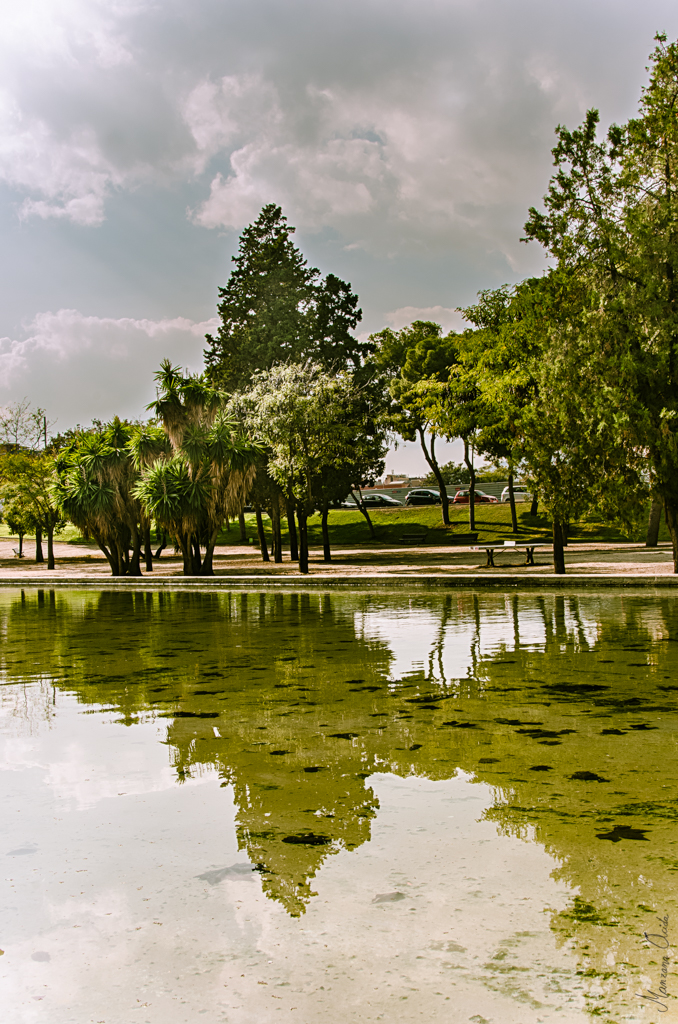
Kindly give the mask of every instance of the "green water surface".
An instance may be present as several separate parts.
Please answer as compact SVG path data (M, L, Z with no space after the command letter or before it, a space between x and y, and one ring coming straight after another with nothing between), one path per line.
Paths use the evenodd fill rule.
M678 808L676 741L678 682L678 599L646 593L451 593L412 597L398 594L61 592L0 590L0 748L4 874L0 936L0 1000L5 1024L260 1022L550 1022L678 1020L678 982L669 944L677 934Z

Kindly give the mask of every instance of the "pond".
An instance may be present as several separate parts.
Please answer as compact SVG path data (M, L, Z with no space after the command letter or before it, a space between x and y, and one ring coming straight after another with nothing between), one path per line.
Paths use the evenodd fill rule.
M650 592L389 594L67 591L0 590L3 913L0 937L0 992L4 1024L180 1024L202 1020L234 1024L447 1021L504 1023L672 1020L678 983L665 946L676 936L678 599Z

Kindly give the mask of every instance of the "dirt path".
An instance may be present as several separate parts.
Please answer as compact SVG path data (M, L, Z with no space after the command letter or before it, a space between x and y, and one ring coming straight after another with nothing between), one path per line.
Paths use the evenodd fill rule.
M551 550L537 551L536 566L526 566L524 552L507 550L495 554L496 568L485 567L485 552L451 546L414 548L376 545L372 547L335 549L331 565L323 563L321 550L311 550L310 573L313 577L339 580L343 577L358 578L387 578L391 576L436 577L467 574L502 575L543 575L552 571ZM672 550L666 543L650 550L639 544L601 544L573 544L565 550L567 572L582 576L627 575L635 577L673 576ZM48 576L55 579L80 578L111 578L108 563L96 546L55 543L56 570L48 572L45 563L35 563L33 545L25 545L25 557L20 560L12 553L17 541L1 540L0 545L0 579L38 580ZM214 567L217 576L282 578L299 576L297 565L287 560L280 565L262 562L258 550L241 546L221 546L215 552ZM154 566L152 578L182 575L181 558L164 552Z

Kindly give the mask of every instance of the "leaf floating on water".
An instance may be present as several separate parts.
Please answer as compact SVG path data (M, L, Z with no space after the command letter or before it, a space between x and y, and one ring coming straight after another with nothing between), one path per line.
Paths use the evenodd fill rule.
M268 753L272 756L281 756L290 753L290 751L288 750L273 750Z
M637 829L629 826L621 825L615 825L611 832L596 834L596 838L603 840L607 840L616 843L623 839L643 841L649 841L646 836L647 829Z
M417 743L413 744L409 747L410 752L411 751L415 751L422 748L422 744L415 744Z
M160 717L191 718L196 718L211 719L220 717L220 712L202 712L176 711Z
M333 738L340 738L348 740L355 738L357 738L359 734L351 733L336 733L334 734L327 734Z
M309 766L302 769L306 773L314 773L328 769L324 766Z
M329 837L312 833L300 833L295 835L290 835L283 838L282 842L290 844L317 846L323 846L328 845L332 842Z
M576 732L576 730L570 729L563 729L556 731L533 728L529 729L521 729L517 730L518 734L523 735L527 735L534 739L540 739L544 738L553 739L563 735L572 734Z
M497 763L501 760L498 758L480 758L479 761L480 764L490 764Z
M545 771L549 771L553 770L552 766L544 765L537 765L532 767L528 770L541 772Z
M650 725L646 723L636 724L630 726L631 729L637 731L646 731L655 729L659 728L656 726Z
M577 695L578 694L585 695L610 689L610 685L603 685L580 683L568 683L564 682L562 683L549 685L545 688L555 693L561 693Z
M477 728L476 723L461 722L454 720L449 721L441 723L444 726L449 726L455 728L466 729Z
M611 728L609 729L604 729L601 731L601 735L617 735L621 736L626 735L626 732L615 728Z
M542 725L542 722L528 721L524 721L516 719L496 718L493 720L498 724L516 726L527 726L538 727Z
M373 904L398 902L406 898L406 895L400 892L397 891L383 894L379 894L371 901Z
M569 776L568 776L571 780L582 781L593 781L601 783L609 783L610 780L604 778L594 773L587 771L578 771Z

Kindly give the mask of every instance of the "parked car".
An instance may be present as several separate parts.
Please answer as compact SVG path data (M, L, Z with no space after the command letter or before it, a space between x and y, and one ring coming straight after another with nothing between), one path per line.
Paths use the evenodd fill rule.
M440 493L437 489L429 488L420 488L408 492L405 499L405 505L410 506L434 505L442 503Z
M482 491L476 489L474 503L498 503L498 500L495 496L489 495ZM470 504L470 491L467 489L460 489L455 495L453 499L453 503L458 504Z
M368 509L375 507L387 508L402 507L403 503L400 501L388 495L378 494L367 494L363 496L363 503Z
M532 500L532 495L528 490L526 486L518 484L513 486L515 502L527 502ZM502 492L501 497L501 502L503 503L510 502L508 485Z

